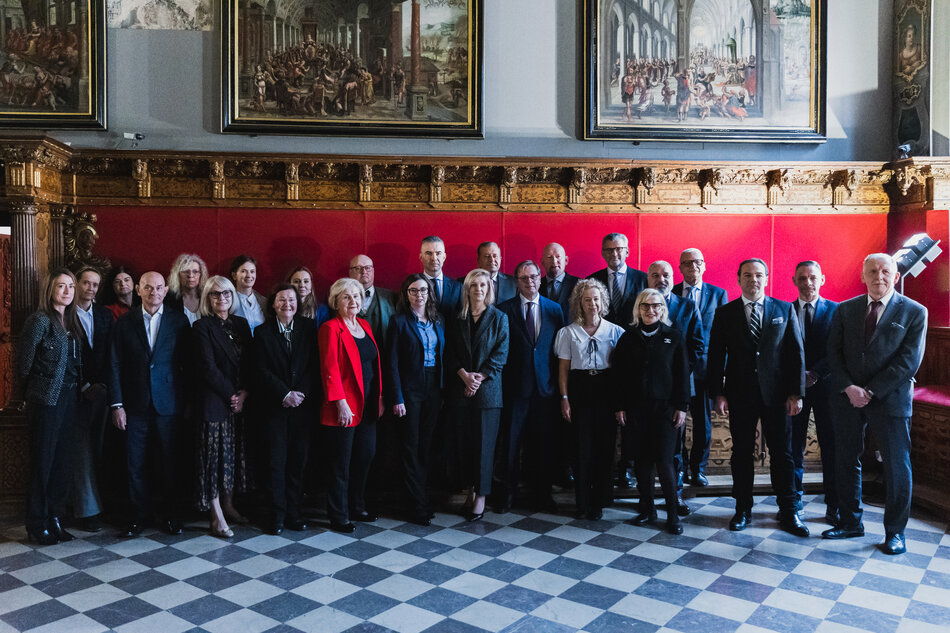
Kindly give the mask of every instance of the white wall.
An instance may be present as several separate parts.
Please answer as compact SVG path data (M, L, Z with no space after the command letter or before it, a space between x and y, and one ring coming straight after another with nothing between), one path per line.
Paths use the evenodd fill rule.
M583 53L578 30L581 10L576 0L485 0L484 115L485 140L423 140L401 139L246 136L218 133L220 112L218 40L215 32L108 30L109 61L108 78L109 132L56 132L53 136L83 147L129 147L121 133L133 131L146 135L138 145L142 149L419 155L606 157L621 159L744 160L885 160L890 158L892 16L893 0L880 0L877 15L868 0L828 0L827 142L823 144L645 143L577 141L583 102L578 82L579 61Z

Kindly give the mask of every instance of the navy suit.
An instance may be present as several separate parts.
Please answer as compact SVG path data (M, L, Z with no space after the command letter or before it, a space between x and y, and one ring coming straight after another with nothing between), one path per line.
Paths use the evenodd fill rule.
M794 303L803 332L806 371L814 374L818 381L806 389L802 411L791 419L792 428L791 451L795 466L794 482L800 508L803 491L804 457L810 413L814 411L815 424L821 455L825 500L828 513L836 514L838 505L835 478L835 452L833 422L831 414L828 385L830 370L827 358L827 344L832 318L839 303L818 297L810 325L806 320L802 302L798 299Z
M147 462L150 451L157 449L161 473L162 501L160 509L167 518L175 514L176 461L178 452L179 414L183 406L182 376L186 338L190 333L188 320L181 312L164 308L153 349L149 348L142 308L136 306L113 324L109 382L110 402L123 404L127 417L126 439L130 502L135 513L134 522L141 524L148 516Z
M628 266L625 275L625 286L623 290L623 299L619 305L614 305L611 300L606 319L625 328L629 326L632 320L633 308L636 298L642 290L646 289L648 279L646 273ZM596 271L588 277L600 281L607 289L607 296L611 297L611 286L609 272L607 268Z
M691 399L690 410L692 421L692 447L688 456L684 445L682 458L684 463L688 463L690 471L694 477L704 472L708 462L711 437L711 415L712 403L706 383L706 370L709 338L716 309L728 303L728 297L725 289L703 282L700 289L699 316L702 335L705 345L701 360L693 370L694 394ZM683 283L681 282L673 286L673 294L683 298ZM684 300L691 301L690 297Z
M699 315L692 301L671 293L667 298L668 315L673 326L683 334L685 348L687 352L689 376L688 385L690 397L695 395L694 385L692 377L706 355L706 343L702 333ZM685 425L678 431L673 460L674 468L677 474L677 487L682 488L683 478L678 475L684 474L687 461L687 457L684 444L685 434Z
M494 304L497 305L514 297L518 294L517 282L513 276L505 274L499 271L496 275L494 282L495 297ZM461 284L464 282L464 276L456 280Z
M567 323L571 323L570 304L570 298L574 288L579 280L579 278L569 274L565 273L557 292L553 297L550 287L551 283L547 276L542 276L540 291L541 295L559 304L561 308Z
M841 303L833 316L828 341L828 360L831 373L829 382L835 419L836 471L839 508L839 526L856 528L861 522L861 457L865 428L870 424L884 461L886 488L884 526L888 535L903 532L909 516L911 500L910 429L914 377L923 358L927 325L927 310L920 304L895 292L886 305L869 342L865 345L865 320L868 310L868 296L863 295ZM843 390L850 385L863 387L873 393L872 401L862 409L853 407Z
M757 345L753 340L741 297L716 310L710 337L707 371L707 378L711 397L726 396L728 403L731 435L733 444L731 461L734 495L737 511L751 511L754 473L753 457L757 423L761 420L763 432L770 455L770 470L772 485L780 511L794 511L797 498L793 486L793 463L790 452L790 426L786 413L786 400L792 396L803 396L805 392L804 352L798 320L792 304L769 297L761 299L761 332Z
M565 324L562 310L558 304L539 295L534 309L539 310L534 341L529 336L520 294L499 305L499 309L508 316L509 328L509 352L502 379L505 407L503 412L501 453L503 466L499 474L510 496L516 492L519 480L519 467L522 445L524 445L526 467L534 496L546 501L550 496L550 488L553 474L550 465L556 434L557 414L556 405L558 366L554 348L555 335Z
M436 288L436 298L439 311L447 321L456 319L461 308L461 296L463 284L443 274L442 281L442 291L440 296L438 290L438 285L435 279L430 279L435 290Z

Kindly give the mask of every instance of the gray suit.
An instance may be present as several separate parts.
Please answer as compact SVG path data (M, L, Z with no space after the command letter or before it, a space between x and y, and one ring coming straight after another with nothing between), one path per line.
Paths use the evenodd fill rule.
M888 535L903 532L910 513L912 483L910 459L910 418L912 414L913 381L923 357L927 324L927 309L920 304L895 292L883 310L870 341L865 345L865 319L868 312L868 295L862 295L841 303L833 316L828 341L828 360L831 373L829 385L835 421L836 466L840 527L855 528L861 523L861 456L866 425L870 425L883 458L887 483L885 503L884 526ZM843 390L850 385L863 387L873 393L872 401L863 408L854 408Z
M374 286L374 295L371 304L359 315L368 321L380 350L384 350L388 331L389 321L395 310L396 297L395 293L387 289Z

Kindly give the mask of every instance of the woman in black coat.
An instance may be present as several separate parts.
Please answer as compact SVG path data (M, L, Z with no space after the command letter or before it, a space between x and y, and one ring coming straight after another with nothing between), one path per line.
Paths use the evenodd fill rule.
M387 340L387 359L389 374L386 386L394 415L398 418L397 427L401 443L406 487L410 504L409 519L414 523L428 527L432 516L426 496L426 486L432 438L440 409L443 378L443 355L445 340L442 318L437 309L433 284L423 274L415 273L405 279L400 290L397 311L389 321Z
M196 414L200 422L198 446L198 471L199 505L202 510L210 510L210 530L212 535L223 538L234 537L227 521L241 522L243 518L232 506L237 471L246 468L243 456L236 454L234 415L242 411L247 393L252 354L250 329L246 320L233 314L236 291L226 277L214 276L207 280L202 289L200 309L202 317L193 324L192 333L195 344L196 374L195 396Z
M463 486L471 487L465 505L469 522L483 518L486 496L491 493L492 469L501 411L503 405L501 371L507 359L509 333L507 316L491 305L494 299L490 273L483 269L475 269L466 275L462 291L462 308L457 319L453 319L446 335L446 404L453 410L459 444L459 462Z
M653 495L655 466L666 501L667 515L667 532L680 535L683 531L677 512L676 484L673 463L673 458L677 437L684 422L690 399L690 374L683 334L670 325L667 305L662 294L652 288L638 294L634 307L632 327L618 340L613 359L613 371L616 418L621 425L632 424L636 440L635 464L640 500L640 514L632 520L634 524L643 525L656 519Z
M72 540L73 536L61 527L60 518L66 507L72 471L70 458L74 443L75 417L82 375L81 358L82 325L78 321L74 302L76 281L73 273L66 269L56 269L46 279L38 310L25 321L16 350L16 374L21 386L30 425L30 469L27 495L26 528L30 540L44 546Z
M311 427L316 424L317 407L320 401L317 343L317 328L313 319L304 317L298 312L299 296L293 284L282 283L270 294L266 307L270 317L255 331L256 366L259 390L256 396L267 439L269 491L272 505L272 512L266 532L280 535L285 525L297 532L307 528L301 514L300 505Z

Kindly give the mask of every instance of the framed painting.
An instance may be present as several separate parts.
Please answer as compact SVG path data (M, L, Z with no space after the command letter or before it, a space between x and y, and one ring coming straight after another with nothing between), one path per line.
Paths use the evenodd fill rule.
M787 142L815 143L825 141L825 78L826 0L584 0L584 45L585 139L624 140Z
M482 61L482 0L313 0L309 2L275 2L263 0L223 0L222 25L222 131L246 133L444 137L482 138Z
M11 128L66 129L106 129L106 88L105 73L106 53L104 0L2 0L0 4L0 126Z

